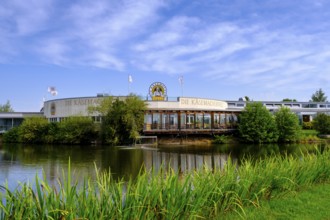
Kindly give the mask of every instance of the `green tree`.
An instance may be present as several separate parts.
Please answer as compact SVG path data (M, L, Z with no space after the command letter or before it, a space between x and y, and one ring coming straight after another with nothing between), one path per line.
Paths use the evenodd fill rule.
M7 104L1 105L0 103L0 112L14 112L14 110L13 110L9 101L9 100L5 103Z
M315 92L312 96L310 101L315 102L326 102L327 100L327 96L325 96L325 94L322 90L321 88Z
M248 103L245 108L243 112L239 116L239 122L238 128L240 135L243 141L250 142L264 143L267 142L276 142L278 139L278 134L277 129L273 115L268 111L266 107L261 104L263 103L257 102L252 103Z
M298 138L301 130L301 126L299 124L299 117L288 108L286 107L281 107L278 112L275 113L275 121L276 123L279 136L279 141L284 142L289 142L296 141Z
M103 98L99 105L94 105L88 106L88 113L90 114L94 114L96 113L102 116L105 116L108 112L111 107L114 100L113 101L113 97L109 96Z
M313 128L319 132L321 134L330 134L330 116L325 114L326 113L319 113L314 119L312 125L313 123Z
M101 129L101 135L103 142L108 143L114 145L131 143L136 140L143 128L144 120L144 113L146 109L146 105L145 102L135 95L131 94L124 101L117 99L112 102L111 105L108 102L108 110L107 114L103 117Z
M49 124L46 118L42 117L32 117L30 118L26 118L19 127L19 138L21 142L26 143L43 143L45 142L44 138L47 134L48 130L48 124Z

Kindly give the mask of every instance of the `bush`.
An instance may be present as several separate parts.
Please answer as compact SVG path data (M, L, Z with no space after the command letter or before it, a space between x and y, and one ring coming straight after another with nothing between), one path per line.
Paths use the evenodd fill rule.
M15 143L19 142L19 127L15 127L9 130L5 133L3 135L3 142L8 143Z
M43 143L45 142L44 137L47 135L48 131L48 124L49 124L46 118L40 117L33 117L29 118L26 118L20 126L19 129L19 138L21 142L26 143Z
M289 108L285 107L281 107L278 112L275 113L275 120L279 136L279 141L284 142L290 142L295 141L299 139L299 135L301 128L299 124L299 119L296 114L292 112Z
M241 139L246 142L255 142L259 143L270 142L276 142L278 139L278 134L277 127L275 123L275 120L273 116L262 103L258 102L248 103L245 108L243 112L239 115L239 119L240 123L239 122L238 128L240 135Z
M94 123L91 118L79 116L75 116L77 117L70 117L65 120L58 123L57 128L53 127L54 131L51 132L57 133L57 134L54 140L57 142L67 144L86 144L90 143L97 138L97 134Z
M304 129L309 130L313 128L313 124L310 120L310 122L303 122L302 126L303 128Z
M330 116L327 115L323 113L320 113L314 118L313 123L313 128L319 132L321 134L330 134Z

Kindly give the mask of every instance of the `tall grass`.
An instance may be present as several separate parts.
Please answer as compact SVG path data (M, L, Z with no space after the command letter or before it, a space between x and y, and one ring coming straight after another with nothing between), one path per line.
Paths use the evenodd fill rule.
M271 158L255 161L245 159L239 168L233 161L229 161L223 170L211 170L207 168L179 175L172 170L168 171L164 169L157 173L150 171L141 172L138 178L127 182L112 179L111 174L96 171L96 180L86 179L82 182L72 181L72 175L69 167L67 174L63 173L62 179L57 187L51 186L47 181L36 176L35 185L22 184L15 190L11 191L5 186L1 186L0 202L0 219L7 219L189 219L218 218L231 211L237 212L244 216L243 207L251 205L258 206L261 199L269 199L293 192L306 185L330 181L330 150L322 153L310 154L297 158L290 156L275 156Z

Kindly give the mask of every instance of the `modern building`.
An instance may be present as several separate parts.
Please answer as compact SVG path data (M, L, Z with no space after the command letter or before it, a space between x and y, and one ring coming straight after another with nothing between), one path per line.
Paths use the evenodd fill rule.
M236 101L228 101L191 97L168 98L166 86L163 83L157 82L151 85L149 89L149 94L145 99L148 108L145 114L144 127L143 132L147 135L170 134L214 134L228 132L232 131L236 129L238 116L248 102L242 100ZM84 116L92 117L95 122L101 122L101 116L97 113L93 113L88 110L90 106L95 106L100 104L107 95L99 95L92 97L80 97L49 100L44 102L44 106L42 112L28 113L0 113L0 131L4 132L9 129L20 124L24 118L34 116L43 116L52 122L59 122L70 116ZM263 105L272 112L276 112L280 107L284 106L289 108L298 115L301 122L311 121L319 111L330 115L330 103L300 102L276 102L262 101ZM117 96L113 98L124 100L126 96Z

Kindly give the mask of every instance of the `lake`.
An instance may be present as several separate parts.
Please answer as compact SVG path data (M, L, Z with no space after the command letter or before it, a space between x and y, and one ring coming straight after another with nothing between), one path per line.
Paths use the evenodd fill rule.
M280 145L275 144L261 145L246 145L242 144L236 145L189 146L175 145L165 145L157 147L138 147L120 146L116 147L106 146L67 146L57 145L53 146L45 145L34 145L4 144L0 146L0 185L7 183L10 189L14 189L19 183L34 182L36 174L40 177L45 176L50 183L56 184L59 179L63 178L63 173L67 172L69 159L71 162L71 169L74 178L82 179L85 177L95 178L95 169L111 172L115 179L120 178L126 180L131 177L133 178L138 175L142 167L158 170L162 165L166 167L169 166L178 172L183 172L201 168L204 166L214 169L221 169L226 163L229 158L239 164L243 157L254 158L264 157L275 154L298 154L309 152L326 147L328 146L324 144L302 144Z

